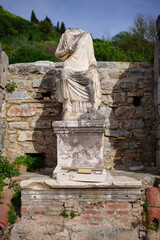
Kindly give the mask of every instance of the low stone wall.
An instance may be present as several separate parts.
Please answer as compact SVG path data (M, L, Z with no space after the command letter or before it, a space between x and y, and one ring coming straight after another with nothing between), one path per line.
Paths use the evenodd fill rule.
M99 62L98 65L102 91L102 105L99 111L105 115L107 124L104 142L104 161L107 167L114 166L118 169L128 169L133 166L142 165L151 167L155 165L155 119L153 95L154 95L153 67L151 63L131 63L109 62ZM17 85L17 89L11 94L7 94L7 142L7 156L27 154L25 153L37 153L45 155L47 166L56 166L56 141L51 124L53 121L61 119L62 106L55 100L55 87L53 83L53 73L54 69L62 71L63 63L40 62L35 63L15 64L9 66L8 82L14 81Z
M0 44L0 154L6 153L5 152L6 148L5 150L6 133L6 111L5 94L6 94L5 90L7 79L8 60L8 58L6 54L2 50Z

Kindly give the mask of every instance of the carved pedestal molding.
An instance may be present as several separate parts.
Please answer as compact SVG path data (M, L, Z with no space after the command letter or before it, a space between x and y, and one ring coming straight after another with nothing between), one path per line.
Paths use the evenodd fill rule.
M95 182L105 182L107 173L104 167L103 158L103 136L105 129L106 124L104 120L73 120L71 121L56 121L52 123L53 129L57 136L57 166L53 173L53 177L60 181L72 181Z

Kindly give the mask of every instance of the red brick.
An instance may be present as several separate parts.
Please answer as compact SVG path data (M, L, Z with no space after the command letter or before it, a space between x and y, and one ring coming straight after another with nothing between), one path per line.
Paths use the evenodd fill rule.
M42 211L35 211L34 214L41 215L45 215L46 213Z
M85 210L84 209L83 214L101 214L101 212L96 210Z
M100 224L98 223L88 223L91 225L95 225L95 226Z
M129 211L125 210L119 210L115 212L118 214L129 214Z
M114 203L112 204L107 204L107 208L117 208L115 209L119 208L117 209L123 209L130 208L130 204L126 203Z
M103 212L105 213L103 214L114 214L116 212L112 210L108 210Z
M97 210L98 209L106 207L102 204L100 204L96 205Z
M104 217L98 216L82 216L82 219L87 220L97 220L101 221L104 220Z

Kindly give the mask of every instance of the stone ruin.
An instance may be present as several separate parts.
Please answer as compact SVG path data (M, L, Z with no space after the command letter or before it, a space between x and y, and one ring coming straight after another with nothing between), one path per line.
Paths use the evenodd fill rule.
M129 177L116 175L112 178L108 177L107 181L89 182L83 182L81 178L75 183L67 176L62 183L47 176L38 178L32 178L21 182L22 198L21 214L22 218L15 225L11 233L11 240L30 239L48 239L65 240L88 239L92 240L97 239L116 240L121 239L134 240L143 239L146 233L142 226L134 230L132 225L140 216L143 209L142 203L146 201L144 185L142 188L141 176L139 180ZM159 68L160 64L159 57L159 40L157 40L155 50L155 64L149 63L98 62L98 69L102 92L102 104L98 113L105 115L104 140L103 145L104 149L101 153L106 169L113 167L118 170L132 171L141 170L150 170L160 167L160 138L159 107L160 103L159 96ZM24 154L42 154L45 158L46 166L55 168L57 164L57 140L53 130L65 138L65 134L72 133L79 126L71 124L69 131L62 121L62 104L57 102L55 97L56 91L54 81L56 69L57 79L63 68L63 63L41 62L9 65L8 74L6 70L8 62L5 54L1 50L0 59L1 76L0 81L0 91L2 102L0 115L2 124L0 130L1 152L11 158ZM6 82L14 81L18 86L12 94L5 91ZM58 175L58 180L64 177L62 172ZM89 172L85 173L82 165L82 174L90 174ZM67 171L67 164L62 168ZM61 216L67 214L66 219ZM60 125L55 122L61 121Z

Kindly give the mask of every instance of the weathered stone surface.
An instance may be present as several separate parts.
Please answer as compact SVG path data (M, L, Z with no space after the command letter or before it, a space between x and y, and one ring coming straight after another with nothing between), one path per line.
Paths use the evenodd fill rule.
M40 86L42 82L42 80L36 80L32 82L32 86L33 88L37 88L40 87Z
M34 116L36 113L36 105L32 104L23 104L21 105L17 105L12 107L8 110L7 114L9 117L18 116Z
M124 121L120 123L121 128L132 129L142 129L144 126L144 121L142 119L139 119L135 120L124 120Z
M128 107L130 106L120 106L122 107L118 107L115 111L115 116L119 118L120 119L125 119L123 120L127 119L131 119L135 118L134 112L135 108L134 106Z
M120 82L120 87L123 89L129 89L133 87L133 82L129 82L125 81L127 82Z
M0 79L0 87L4 89L6 85L7 79L8 66L9 64L8 58L5 52L2 51L0 58L1 58L0 69L0 76L1 74Z
M160 167L160 150L157 150L156 153L156 165L159 169Z
M9 124L9 128L14 130L15 129L28 129L29 127L29 126L28 122L10 122Z
M108 63L104 62L99 61L98 64L98 68L106 68L107 64Z
M138 145L134 142L127 142L123 144L122 147L128 149L133 149L138 148Z
M14 80L14 81L16 84L18 89L28 89L30 86L30 82L23 79L25 79L25 77L21 80ZM10 81L13 82L13 80Z
M23 63L11 64L9 67L9 69L12 74L16 74L16 75L20 74L24 74L24 75L32 73L37 74L43 74L52 69L53 67L54 69L55 63L47 61L36 61L38 62L30 63Z
M109 163L109 166L114 166L114 164L123 160L121 164L121 168L129 169L129 167L138 165L140 162L145 166L154 165L155 157L155 128L154 124L155 120L154 112L153 93L152 64L144 63L99 62L98 65L102 88L102 105L100 109L105 115L106 121L107 134L104 139L104 159L105 163ZM55 63L47 64L47 69L43 68L42 64L34 63L26 64L11 66L8 76L8 82L13 81L18 85L16 91L27 91L29 98L7 100L7 122L11 123L22 122L28 122L29 129L16 128L10 129L9 124L8 126L11 131L8 135L7 145L12 151L14 147L19 152L28 153L41 153L45 154L47 163L51 166L56 165L56 146L54 134L49 122L53 120L61 120L61 112L62 106L56 102L55 95L55 88L48 97L44 97L41 93L37 93L41 86L46 92L46 85L42 83L42 79L45 84L47 78L51 78L55 70L61 72L64 63ZM21 142L17 140L17 131L22 130L32 132L34 136L34 129L42 132L41 138L37 139L38 134L34 139ZM135 142L139 148L122 148L123 144L127 142ZM140 106L133 106L133 97L141 97ZM27 110L23 111L19 106L32 105L34 111ZM0 118L5 119L5 104L0 113ZM47 79L47 87L50 87L50 83ZM119 101L119 96L122 96L122 102ZM16 137L9 136L14 133ZM136 75L136 70L141 72ZM15 139L15 143L9 139ZM128 151L137 151L135 152L126 152ZM131 70L132 75L129 76ZM159 149L160 144L157 144Z
M42 132L41 131L37 131L33 132L34 131L25 131L27 132L23 131L18 131L18 136L17 140L20 142L30 141L34 140L32 141L36 141L42 136Z
M10 99L25 99L29 98L27 91L15 91L12 93L7 93L7 98Z
M112 109L113 108L105 107L100 107L99 112L101 114L106 117L109 117L111 115Z
M114 102L125 102L126 96L126 94L124 93L114 93Z
M34 128L43 128L41 129L47 128L51 128L51 120L40 120L36 119L38 120L32 120L31 123L31 127Z
M106 130L105 132L105 136L112 137L116 137L117 138L121 137L125 137L130 133L128 131L120 130Z
M105 130L105 120L98 121L90 120L71 121L61 121L53 122L53 129L57 136L57 156L58 156L56 169L54 171L54 176L60 181L68 180L77 181L105 182L106 172L104 168L103 157L103 134ZM76 170L83 169L87 169L87 168L92 170L95 169L100 169L98 173L91 171L90 174L80 174ZM66 167L70 170L74 170L72 174Z
M110 120L106 122L106 127L110 129L114 129L118 128L119 124L120 123L116 120Z

